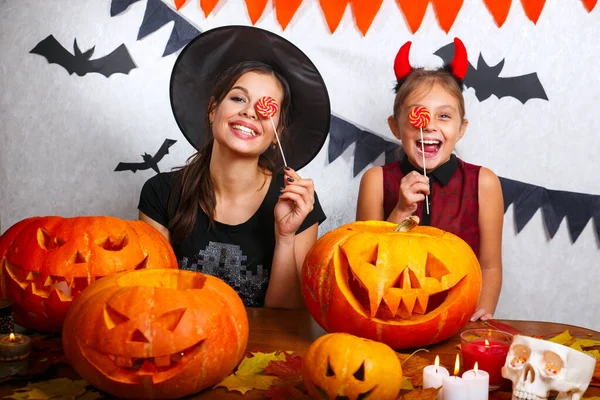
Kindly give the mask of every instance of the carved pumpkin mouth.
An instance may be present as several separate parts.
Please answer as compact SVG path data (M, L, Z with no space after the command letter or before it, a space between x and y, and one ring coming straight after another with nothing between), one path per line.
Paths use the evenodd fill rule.
M82 355L103 374L120 382L132 384L141 382L148 379L154 384L164 381L175 375L185 366L194 359L201 349L204 339L185 349L169 355L165 355L157 357L141 358L137 358L121 356L104 353L95 349L84 343L78 338L79 345L82 350Z

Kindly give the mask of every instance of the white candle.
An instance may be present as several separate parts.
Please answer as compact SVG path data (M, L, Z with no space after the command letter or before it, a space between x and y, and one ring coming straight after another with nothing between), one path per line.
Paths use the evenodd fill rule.
M476 361L473 370L466 371L462 376L463 380L466 382L468 389L468 400L488 400L489 396L489 375L486 371L478 370L478 365Z
M432 388L438 388L442 386L442 379L449 376L449 373L447 369L439 365L439 356L436 356L435 363L434 365L430 365L425 367L423 371L423 389ZM438 391L438 399L442 400L441 391Z
M454 376L444 377L442 380L442 396L444 400L464 400L468 399L467 394L468 390L468 386L467 382L457 375L460 368L460 363L459 356L457 353L454 371Z

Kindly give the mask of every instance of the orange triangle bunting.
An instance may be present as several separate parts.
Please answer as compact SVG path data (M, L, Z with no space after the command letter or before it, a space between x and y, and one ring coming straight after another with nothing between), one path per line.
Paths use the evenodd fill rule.
M483 0L492 15L498 27L502 26L506 20L513 0Z
M584 5L586 8L588 12L591 12L593 10L597 3L597 0L583 0Z
M319 0L320 5L323 12L328 25L329 29L331 33L335 32L343 16L349 0Z
M176 9L178 10L185 4L187 0L176 0L174 1Z
M268 0L245 0L246 5L249 16L251 21L253 25L256 24L262 15L267 4Z
M426 12L430 0L396 0L407 22L412 33L415 33L419 28L422 22Z
M383 0L349 0L352 6L357 27L361 32L363 36L365 36L381 6Z
M219 0L200 0L200 6L204 13L205 17L209 17L208 16L212 11L217 4Z
M535 24L536 24L543 9L545 4L546 0L521 0L522 5L528 18Z
M436 11L438 22L443 30L444 30L447 34L453 25L460 10L463 4L463 0L432 0L432 2Z
M297 10L301 4L303 0L274 0L274 4L277 20L282 29L285 30L287 26L295 14Z

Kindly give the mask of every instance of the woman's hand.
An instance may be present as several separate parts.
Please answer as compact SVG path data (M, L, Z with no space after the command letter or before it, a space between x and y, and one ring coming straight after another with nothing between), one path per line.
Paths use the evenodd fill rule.
M429 182L429 178L415 171L413 171L404 176L400 182L399 195L398 202L395 209L400 213L408 215L412 215L416 211L418 202L425 200L425 196L430 194Z
M302 179L292 168L286 168L284 172L284 178L285 186L282 190L274 211L275 223L275 234L277 238L293 237L300 226L306 217L313 209L315 200L314 193L314 183L312 179Z
M469 320L472 322L479 320L484 321L492 319L493 317L492 313L488 312L486 309L480 308L479 307Z

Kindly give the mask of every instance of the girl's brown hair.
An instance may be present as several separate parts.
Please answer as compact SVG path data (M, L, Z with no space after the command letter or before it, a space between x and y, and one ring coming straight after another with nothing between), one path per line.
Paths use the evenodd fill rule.
M278 131L280 138L285 127L289 126L291 117L291 91L287 80L270 66L264 63L256 61L247 61L231 66L217 78L213 87L209 108L206 112L205 131L207 139L207 144L188 159L185 166L178 167L179 171L176 186L171 192L168 203L169 221L168 228L173 242L180 242L191 234L195 226L198 214L198 206L200 205L209 218L211 226L213 225L216 202L213 184L209 170L214 140L209 115L223 100L240 77L249 72L254 72L273 75L281 85L283 93L283 99L280 108L280 116L278 126ZM261 170L275 173L278 152L268 151L259 156L258 165Z
M393 108L393 115L396 120L403 105L410 95L416 91L430 89L434 84L438 83L449 93L457 99L461 120L464 120L465 110L464 98L462 93L462 89L457 80L447 69L443 68L436 70L426 70L422 68L413 68L411 71L396 88L396 95Z

